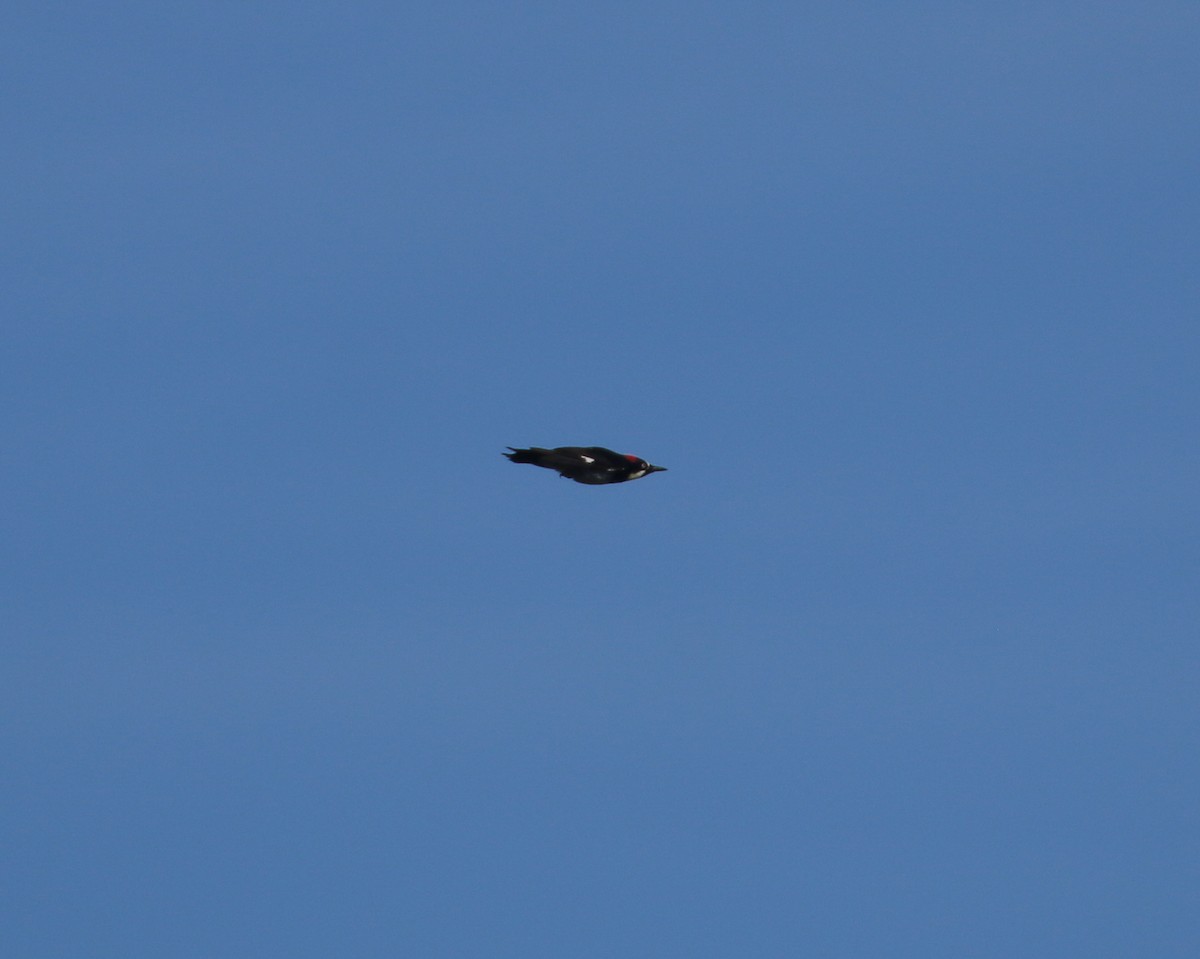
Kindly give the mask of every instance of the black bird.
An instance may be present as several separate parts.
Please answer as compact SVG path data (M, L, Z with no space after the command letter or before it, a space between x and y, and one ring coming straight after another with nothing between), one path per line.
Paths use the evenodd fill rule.
M502 454L515 463L529 464L555 470L563 477L588 485L602 485L620 483L641 478L654 472L665 471L666 467L654 466L636 456L618 453L602 447L564 447L552 449L537 448L519 449L508 447L512 452Z

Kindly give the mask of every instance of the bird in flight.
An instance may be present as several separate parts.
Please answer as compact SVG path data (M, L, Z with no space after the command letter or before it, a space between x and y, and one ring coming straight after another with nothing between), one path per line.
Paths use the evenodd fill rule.
M604 485L625 482L641 478L655 472L666 471L665 467L655 466L640 458L629 454L620 454L602 447L565 447L550 449L539 448L519 449L508 447L511 452L502 454L515 463L528 464L555 470L563 477L588 485Z

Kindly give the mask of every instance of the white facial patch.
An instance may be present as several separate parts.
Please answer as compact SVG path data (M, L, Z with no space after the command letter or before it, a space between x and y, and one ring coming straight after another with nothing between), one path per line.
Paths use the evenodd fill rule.
M595 460L591 457L581 455L581 459L586 463L593 463Z

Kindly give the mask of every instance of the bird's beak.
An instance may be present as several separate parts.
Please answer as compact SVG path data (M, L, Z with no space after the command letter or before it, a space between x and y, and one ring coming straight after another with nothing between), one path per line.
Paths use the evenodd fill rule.
M667 468L665 467L650 465L646 473L650 473L660 471L667 471Z

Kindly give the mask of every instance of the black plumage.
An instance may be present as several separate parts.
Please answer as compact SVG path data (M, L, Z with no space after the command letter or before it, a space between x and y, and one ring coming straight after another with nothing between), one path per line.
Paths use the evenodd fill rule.
M641 478L654 472L665 471L665 467L655 466L640 458L629 454L620 454L603 447L563 447L550 449L540 448L517 449L510 447L511 452L503 454L515 463L529 464L557 471L561 476L586 485L604 485L625 482Z

